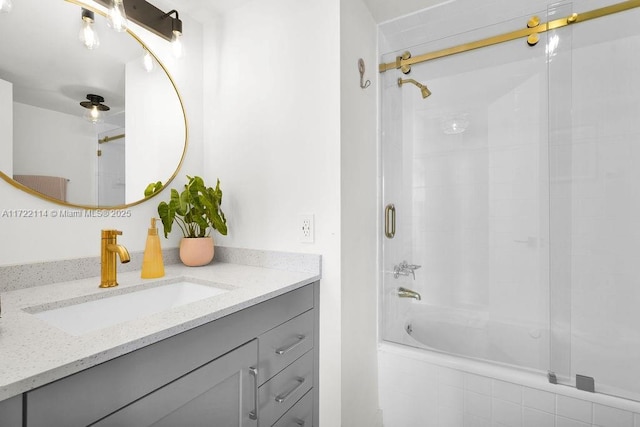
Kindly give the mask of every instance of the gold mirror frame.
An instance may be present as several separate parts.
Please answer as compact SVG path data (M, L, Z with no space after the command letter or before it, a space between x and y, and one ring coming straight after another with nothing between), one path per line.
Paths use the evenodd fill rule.
M188 125L186 112L183 100L173 78L165 66L150 48L129 28L125 31L144 48L149 53L164 72L168 78L177 96L183 116L185 133L184 146L183 152L176 169L166 182L164 182L161 189L148 196L134 202L111 206L100 206L76 204L62 201L39 192L16 181L0 170L0 178L7 182L16 188L39 198L63 206L91 210L110 210L125 209L142 203L154 197L170 184L175 178L180 170L185 158L188 146ZM106 18L106 13L91 6L77 0L64 0L64 1L78 6L91 11ZM145 190L141 188L141 193Z

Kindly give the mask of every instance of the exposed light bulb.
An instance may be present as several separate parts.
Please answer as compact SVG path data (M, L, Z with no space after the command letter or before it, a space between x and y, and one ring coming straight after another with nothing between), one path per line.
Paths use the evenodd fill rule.
M143 65L145 70L150 73L155 67L154 61L153 57L149 51L145 49L145 53L143 57Z
M183 57L184 55L182 43L181 38L182 34L179 32L174 31L173 34L173 38L171 43L173 52L175 58L179 59Z
M116 31L121 33L127 29L127 19L123 2L123 0L113 0L113 3L111 7L108 12L108 25Z
M9 13L12 9L12 0L0 0L0 13Z
M87 49L91 50L98 47L100 43L98 35L94 28L93 29L94 16L93 12L83 9L82 14L82 25L79 34L79 39L84 45Z
M90 108L89 108L85 114L85 118L89 121L95 124L101 121L101 115L99 110L97 106L95 105Z
M86 110L84 114L84 118L93 123L101 122L103 120L103 116L102 112L111 110L107 105L103 104L104 100L103 96L92 94L88 94L86 98L89 101L84 101L80 102L80 106L84 107Z

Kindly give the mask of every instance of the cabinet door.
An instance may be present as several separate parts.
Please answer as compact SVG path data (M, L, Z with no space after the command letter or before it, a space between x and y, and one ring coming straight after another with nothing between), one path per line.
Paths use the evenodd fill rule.
M0 402L0 426L5 427L18 427L22 426L22 394L14 397Z
M250 373L250 367L255 367L257 363L257 341L253 340L180 378L94 424L97 427L128 427L132 426L147 427L174 427L179 426L200 427L257 427L257 421L251 419L250 413L255 410L256 396L256 377Z

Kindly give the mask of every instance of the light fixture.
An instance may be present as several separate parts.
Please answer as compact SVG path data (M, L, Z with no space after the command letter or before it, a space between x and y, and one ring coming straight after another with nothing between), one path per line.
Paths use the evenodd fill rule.
M0 0L0 13L9 13L12 9L12 0Z
M94 124L102 121L102 116L101 112L108 111L111 109L107 105L103 104L104 98L101 96L93 94L89 94L85 97L89 100L80 102L81 106L87 109L87 111L84 116L88 120Z
M115 10L117 6L121 10L120 14L124 19L125 29L127 21L136 23L164 39L172 43L175 38L177 32L182 35L182 22L178 17L178 12L174 10L166 13L144 0L95 0L95 2L108 9L110 18L113 16L111 12ZM169 16L175 13L175 18Z
M94 12L91 11L84 8L82 8L82 25L79 34L79 39L87 49L93 49L98 47L100 43L99 40L98 35L93 26L94 20Z
M122 32L126 31L127 27L127 16L124 5L123 0L112 0L112 4L108 11L108 25L116 31L118 32Z
M166 17L171 17L171 14L175 13L176 18L172 20L172 45L173 53L176 58L182 58L184 53L181 39L182 35L182 22L179 18L178 11L172 10L166 14Z
M145 52L142 59L144 69L148 72L152 72L155 67L154 59L150 52L145 48L144 51Z

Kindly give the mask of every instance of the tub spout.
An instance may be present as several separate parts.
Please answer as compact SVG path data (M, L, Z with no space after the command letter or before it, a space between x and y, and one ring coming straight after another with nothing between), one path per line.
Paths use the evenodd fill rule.
M419 301L421 300L421 296L419 293L409 289L403 287L399 287L398 290L398 296L401 298L413 298Z

